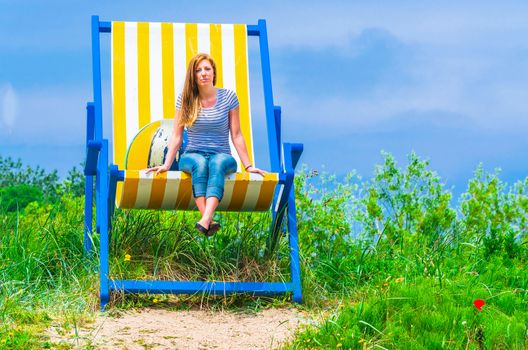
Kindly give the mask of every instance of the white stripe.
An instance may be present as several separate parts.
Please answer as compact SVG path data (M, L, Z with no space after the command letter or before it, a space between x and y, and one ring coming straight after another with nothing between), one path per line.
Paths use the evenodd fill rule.
M198 52L201 53L205 53L210 54L210 25L208 24L203 24L199 23L201 24L197 24L198 44Z
M222 54L223 76L224 88L236 91L236 76L235 64L234 31L234 26L229 24L222 24Z
M222 52L223 74L223 78L224 88L231 90L236 92L236 77L235 56L234 33L234 25L230 24L222 24ZM241 172L243 167L242 166L241 161L230 137L229 138L231 153L237 162L237 172Z
M257 162L254 151L254 144L255 144L253 135L251 110L251 102L250 95L251 97L250 88L249 63L248 50L247 51L248 46L247 41L247 36L248 35L244 36L246 51L245 50L246 67L247 71L246 72L247 79L246 83L247 85L247 100L248 106L249 128L249 136L252 140L251 145L251 149L248 149L248 153L252 156L253 160L253 165L256 166ZM274 120L274 115L273 118Z
M229 137L229 142L231 153L233 157L237 163L237 168L236 172L242 172L243 166L237 151L233 143L231 137L231 133Z
M126 118L126 140L127 148L139 129L138 112L138 68L137 45L137 23L129 22L125 22L125 74Z
M176 206L176 201L178 194L180 183L181 175L181 171L168 171L167 174L167 181L164 195L161 206L164 209L174 209Z
M263 182L261 176L257 174L250 174L250 180L247 189L245 198L242 206L243 210L250 210L250 211L254 210L259 198L261 187ZM260 179L255 178L258 176Z
M161 30L161 23L150 23L149 28L149 50L150 58L149 56L150 74L150 102L151 122L158 120L163 119L163 94L162 71L162 53Z
M230 204L232 198L234 185L235 184L236 174L231 174L227 176L226 177L224 188L224 195L217 209L220 210L227 210Z
M145 170L139 170L139 179L137 193L136 201L134 207L134 208L143 209L148 208L149 203L150 199L152 185L153 181L154 173L145 174Z
M278 209L281 197L284 189L284 185L279 185L279 189L277 197L276 206L275 204L274 212L278 212Z
M251 181L255 181L262 182L264 181L264 177L259 174L255 173L249 173L250 182Z
M185 28L185 24L175 23L173 26L174 52L174 81L175 103L179 94L182 91L186 73L186 45Z

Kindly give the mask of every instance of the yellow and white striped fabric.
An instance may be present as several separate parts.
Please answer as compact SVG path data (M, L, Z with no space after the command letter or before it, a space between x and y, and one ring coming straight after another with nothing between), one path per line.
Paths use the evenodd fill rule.
M178 95L182 90L188 63L196 53L209 53L217 64L217 87L235 91L240 101L240 121L251 164L255 164L251 123L246 24L201 24L122 22L112 22L112 37L111 44L112 54L113 148L113 163L125 171L125 182L119 182L116 194L117 207L133 208L194 209L190 177L182 172L169 172L154 179L142 171L148 164L131 166L124 167L128 147L142 128L155 121L163 119L173 119L175 115L175 103ZM242 169L236 150L231 146L233 155L239 164L237 173L226 178L225 194L219 210L265 210L269 208L278 179L278 174L271 174L263 178L258 175L239 173Z
M186 210L191 209L196 209L192 195L191 176L180 171L171 171L155 176L151 173L147 175L144 170L125 170L124 191L120 201L120 208L172 209ZM266 211L270 206L278 179L278 174L269 174L263 178L259 174L237 173L226 176L224 196L217 210L228 211Z

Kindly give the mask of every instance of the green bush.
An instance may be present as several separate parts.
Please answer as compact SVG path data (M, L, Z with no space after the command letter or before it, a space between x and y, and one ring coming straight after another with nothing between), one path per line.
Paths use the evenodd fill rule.
M462 216L460 220L465 241L480 245L484 258L488 258L494 254L505 255L512 258L522 254L521 244L526 244L528 228L528 178L518 182L508 191L506 184L499 179L498 172L491 174L484 173L481 165L476 170L474 178L469 181L468 190L462 195L460 207Z
M40 188L33 185L23 184L11 186L8 187L0 188L0 207L5 211L12 212L21 209L25 208L29 203L37 201L38 202L43 200L44 196L42 191Z
M20 159L16 161L9 157L5 158L0 155L0 206L7 211L15 211L24 209L30 203L34 201L40 202L53 203L59 201L62 196L67 194L76 197L80 196L84 194L85 179L84 175L77 167L73 167L68 173L67 178L61 181L56 170L48 172L38 166L34 168L28 166L24 166Z

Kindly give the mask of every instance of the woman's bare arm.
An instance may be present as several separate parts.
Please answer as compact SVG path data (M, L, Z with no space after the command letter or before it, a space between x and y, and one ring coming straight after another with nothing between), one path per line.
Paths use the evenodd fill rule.
M256 173L265 176L267 172L258 168L254 167L250 162L245 141L240 127L239 106L229 112L230 128L231 138L234 146L244 167L247 172Z

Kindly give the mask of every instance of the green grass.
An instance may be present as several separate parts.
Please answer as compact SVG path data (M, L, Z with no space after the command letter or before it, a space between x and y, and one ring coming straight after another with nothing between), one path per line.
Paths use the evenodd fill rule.
M328 319L318 326L311 327L300 334L290 347L292 349L316 348L327 349L333 348L356 349L367 347L394 349L481 349L525 349L528 345L527 323L528 319L528 301L526 290L493 285L486 276L475 276L468 278L460 277L453 280L446 280L442 288L433 278L416 278L410 281L404 278L388 278L386 282L376 285L370 285L356 291L353 297L343 301ZM477 310L473 304L474 299L484 299L486 303L481 312ZM520 272L524 278L528 278L528 272Z
M487 175L479 167L455 207L451 195L425 161L411 154L407 167L400 169L390 155L385 155L385 163L377 167L373 179L366 181L353 174L338 183L334 176L301 170L296 179L296 192L304 303L301 307L311 313L319 322L300 331L286 349L384 348L389 349L526 349L528 345L528 180L509 186L502 182L497 173ZM24 189L13 174L7 176L0 156L0 183L4 189L0 194L0 349L56 348L67 345L51 344L44 331L52 325L68 333L92 321L98 312L98 253L88 257L83 254L83 198L79 194L83 183L74 172L65 184L52 183L30 203L31 192L18 202L13 194ZM198 212L124 211L116 210L110 244L111 277L120 279L281 281L289 279L288 245L284 236L271 254L267 254L270 213L228 213L217 216L223 230L208 240L193 230ZM290 304L289 297L257 298L239 295L225 297L208 295L182 296L125 295L114 293L108 311L112 314L129 308L148 307L182 310L198 305L223 310L257 312L265 308ZM33 187L44 181L59 181L46 174L35 173L29 182ZM473 305L476 298L485 300L486 304L480 313ZM94 244L99 245L96 234Z

